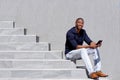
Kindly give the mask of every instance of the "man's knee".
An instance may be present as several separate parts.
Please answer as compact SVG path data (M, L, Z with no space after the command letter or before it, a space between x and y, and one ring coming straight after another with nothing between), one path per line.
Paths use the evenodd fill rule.
M86 48L82 48L81 51L81 55L80 53L81 57L89 55L88 54L88 53Z
M95 52L95 53L99 51L98 48L96 48L92 50Z
M82 48L80 49L81 53L87 53L87 49L86 48Z
M81 52L79 51L75 52L71 52L73 53L69 54L70 53L66 54L66 59L69 60L74 60L81 59ZM79 49L78 48L78 50L79 50Z
M81 48L77 50L81 51L86 51L88 49L84 48Z

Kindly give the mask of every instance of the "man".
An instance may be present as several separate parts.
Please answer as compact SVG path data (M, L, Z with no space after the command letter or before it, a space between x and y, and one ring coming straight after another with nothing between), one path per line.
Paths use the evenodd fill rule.
M83 28L84 22L83 18L78 18L77 20L76 18L75 27L73 27L67 32L66 36L65 51L66 59L71 60L83 59L84 62L87 69L89 73L89 77L93 79L95 79L99 77L105 77L109 76L105 74L101 71L101 63L99 54L98 47L99 47L103 44L101 43L98 44L98 45L89 38L86 32ZM93 67L90 60L89 55L89 54L93 55L94 61L94 70ZM83 45L84 40L88 45Z

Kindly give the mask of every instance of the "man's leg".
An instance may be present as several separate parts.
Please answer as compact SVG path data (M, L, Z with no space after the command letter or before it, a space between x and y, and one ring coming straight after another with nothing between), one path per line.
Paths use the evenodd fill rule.
M89 73L90 74L94 72L93 67L90 60L87 50L88 49L83 48L82 50L81 48L81 57L83 60L87 69Z
M89 74L93 72L94 72L92 65L87 52L87 49L83 48L81 49L73 50L66 55L67 59L74 60L78 60L76 59L82 58L84 62L89 73Z
M97 71L101 71L101 61L98 48L94 49L92 49L88 48L87 50L89 55L92 54L93 55L94 63L94 71L96 72Z
M94 49L92 49L88 48L88 54L92 54L93 55L94 63L94 70L99 77L106 77L109 76L101 72L101 61L99 52L98 48Z
M74 50L70 52L66 55L67 60L68 59L73 60L75 59L76 61L78 58L82 58L84 62L89 73L90 78L95 79L99 77L95 74L95 73L92 66L90 59L88 54L87 49L83 48L81 49Z

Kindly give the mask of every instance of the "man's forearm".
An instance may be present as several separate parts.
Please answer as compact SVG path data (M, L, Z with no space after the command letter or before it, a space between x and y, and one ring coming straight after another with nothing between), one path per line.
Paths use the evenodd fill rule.
M90 48L90 45L77 45L77 49L84 48Z
M96 45L96 43L95 42L91 42L90 45Z

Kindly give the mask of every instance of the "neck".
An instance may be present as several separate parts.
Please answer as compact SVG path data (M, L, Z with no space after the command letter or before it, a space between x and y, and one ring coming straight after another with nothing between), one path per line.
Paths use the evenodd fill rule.
M76 30L78 34L79 33L81 29L78 29L76 26Z

